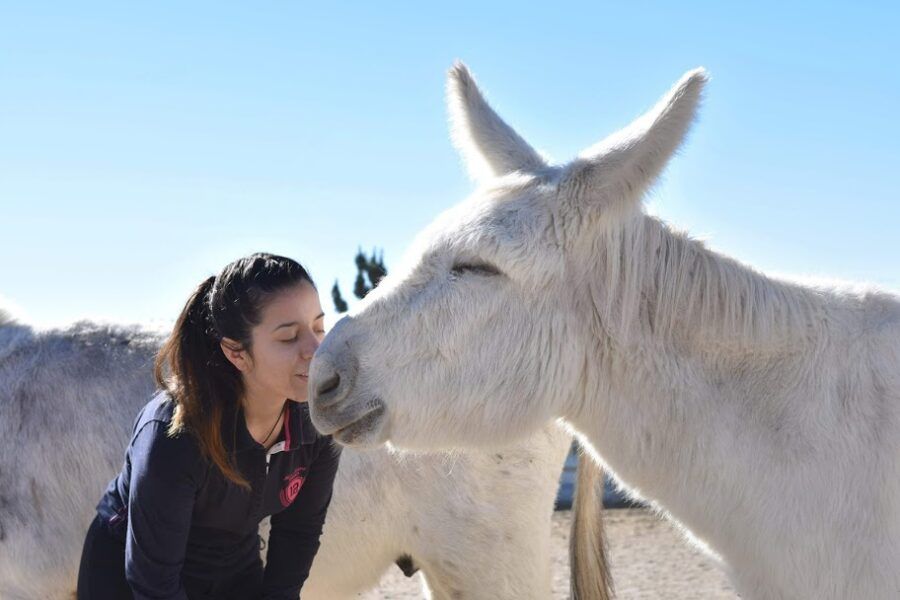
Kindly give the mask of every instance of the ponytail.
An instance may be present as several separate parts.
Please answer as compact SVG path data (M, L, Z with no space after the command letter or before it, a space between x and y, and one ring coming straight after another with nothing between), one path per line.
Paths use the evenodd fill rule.
M215 335L211 335L210 296L216 277L209 277L198 286L184 307L169 338L158 353L155 362L155 376L158 387L167 391L176 404L167 434L173 438L188 429L198 440L202 454L216 465L227 479L249 490L250 485L228 458L221 431L224 404L231 404L236 410L243 386L238 370L225 359Z

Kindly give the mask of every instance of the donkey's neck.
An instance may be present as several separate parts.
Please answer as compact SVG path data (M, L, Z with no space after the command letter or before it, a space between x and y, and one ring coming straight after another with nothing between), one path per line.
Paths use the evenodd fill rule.
M596 424L611 429L600 434L619 438L622 449L631 449L626 460L630 467L648 466L648 476L656 477L661 465L669 465L671 473L683 473L683 464L692 462L691 452L712 452L719 433L738 437L747 432L736 430L753 426L745 420L748 403L763 411L770 402L773 413L781 410L794 373L809 371L800 367L828 335L826 321L835 307L811 290L768 278L671 229L657 219L641 216L626 228L606 236L597 249L590 293L593 327L583 332L586 355L581 398L568 416L591 431ZM729 441L721 449L728 455Z
M806 423L829 419L808 380L836 328L831 319L844 313L838 303L809 290L769 279L672 231L656 220L646 218L630 230L602 242L589 298L594 326L581 334L586 351L579 397L567 407L565 418L592 442L605 461L623 481L664 507L733 563L734 556L753 557L749 563L765 568L779 558L766 549L778 545L779 528L764 511L765 503L752 501L766 494L791 496L772 482L789 482L795 460L827 470L827 458L836 459L803 429ZM807 389L809 402L796 402L796 389ZM805 491L823 496L831 492L824 488ZM785 505L800 504L800 498L788 497ZM814 488L828 479L824 477L807 486Z

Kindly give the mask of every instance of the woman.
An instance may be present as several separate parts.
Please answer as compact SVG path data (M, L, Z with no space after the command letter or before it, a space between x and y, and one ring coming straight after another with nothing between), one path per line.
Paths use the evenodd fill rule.
M323 314L313 282L301 265L291 259L267 254L255 254L232 262L217 276L202 282L186 305L156 360L156 379L162 391L145 406L137 417L123 468L104 493L85 540L78 581L79 600L125 599L296 599L316 553L340 455L328 437L318 436L311 424L306 403L309 363L323 336ZM260 559L259 521L272 514L265 569Z

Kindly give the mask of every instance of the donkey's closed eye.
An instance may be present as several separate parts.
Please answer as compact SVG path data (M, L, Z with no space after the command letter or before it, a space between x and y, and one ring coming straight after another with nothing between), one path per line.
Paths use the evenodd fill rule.
M452 265L451 274L455 276L460 276L466 273L471 273L476 275L491 276L502 275L501 271L494 266L490 264L482 262L462 262Z

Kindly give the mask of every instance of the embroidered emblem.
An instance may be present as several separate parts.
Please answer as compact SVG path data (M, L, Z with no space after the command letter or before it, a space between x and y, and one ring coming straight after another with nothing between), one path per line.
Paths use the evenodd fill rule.
M305 470L303 467L299 467L287 476L283 478L286 483L280 492L279 497L283 507L287 507L294 501L302 486L305 479L301 472Z

